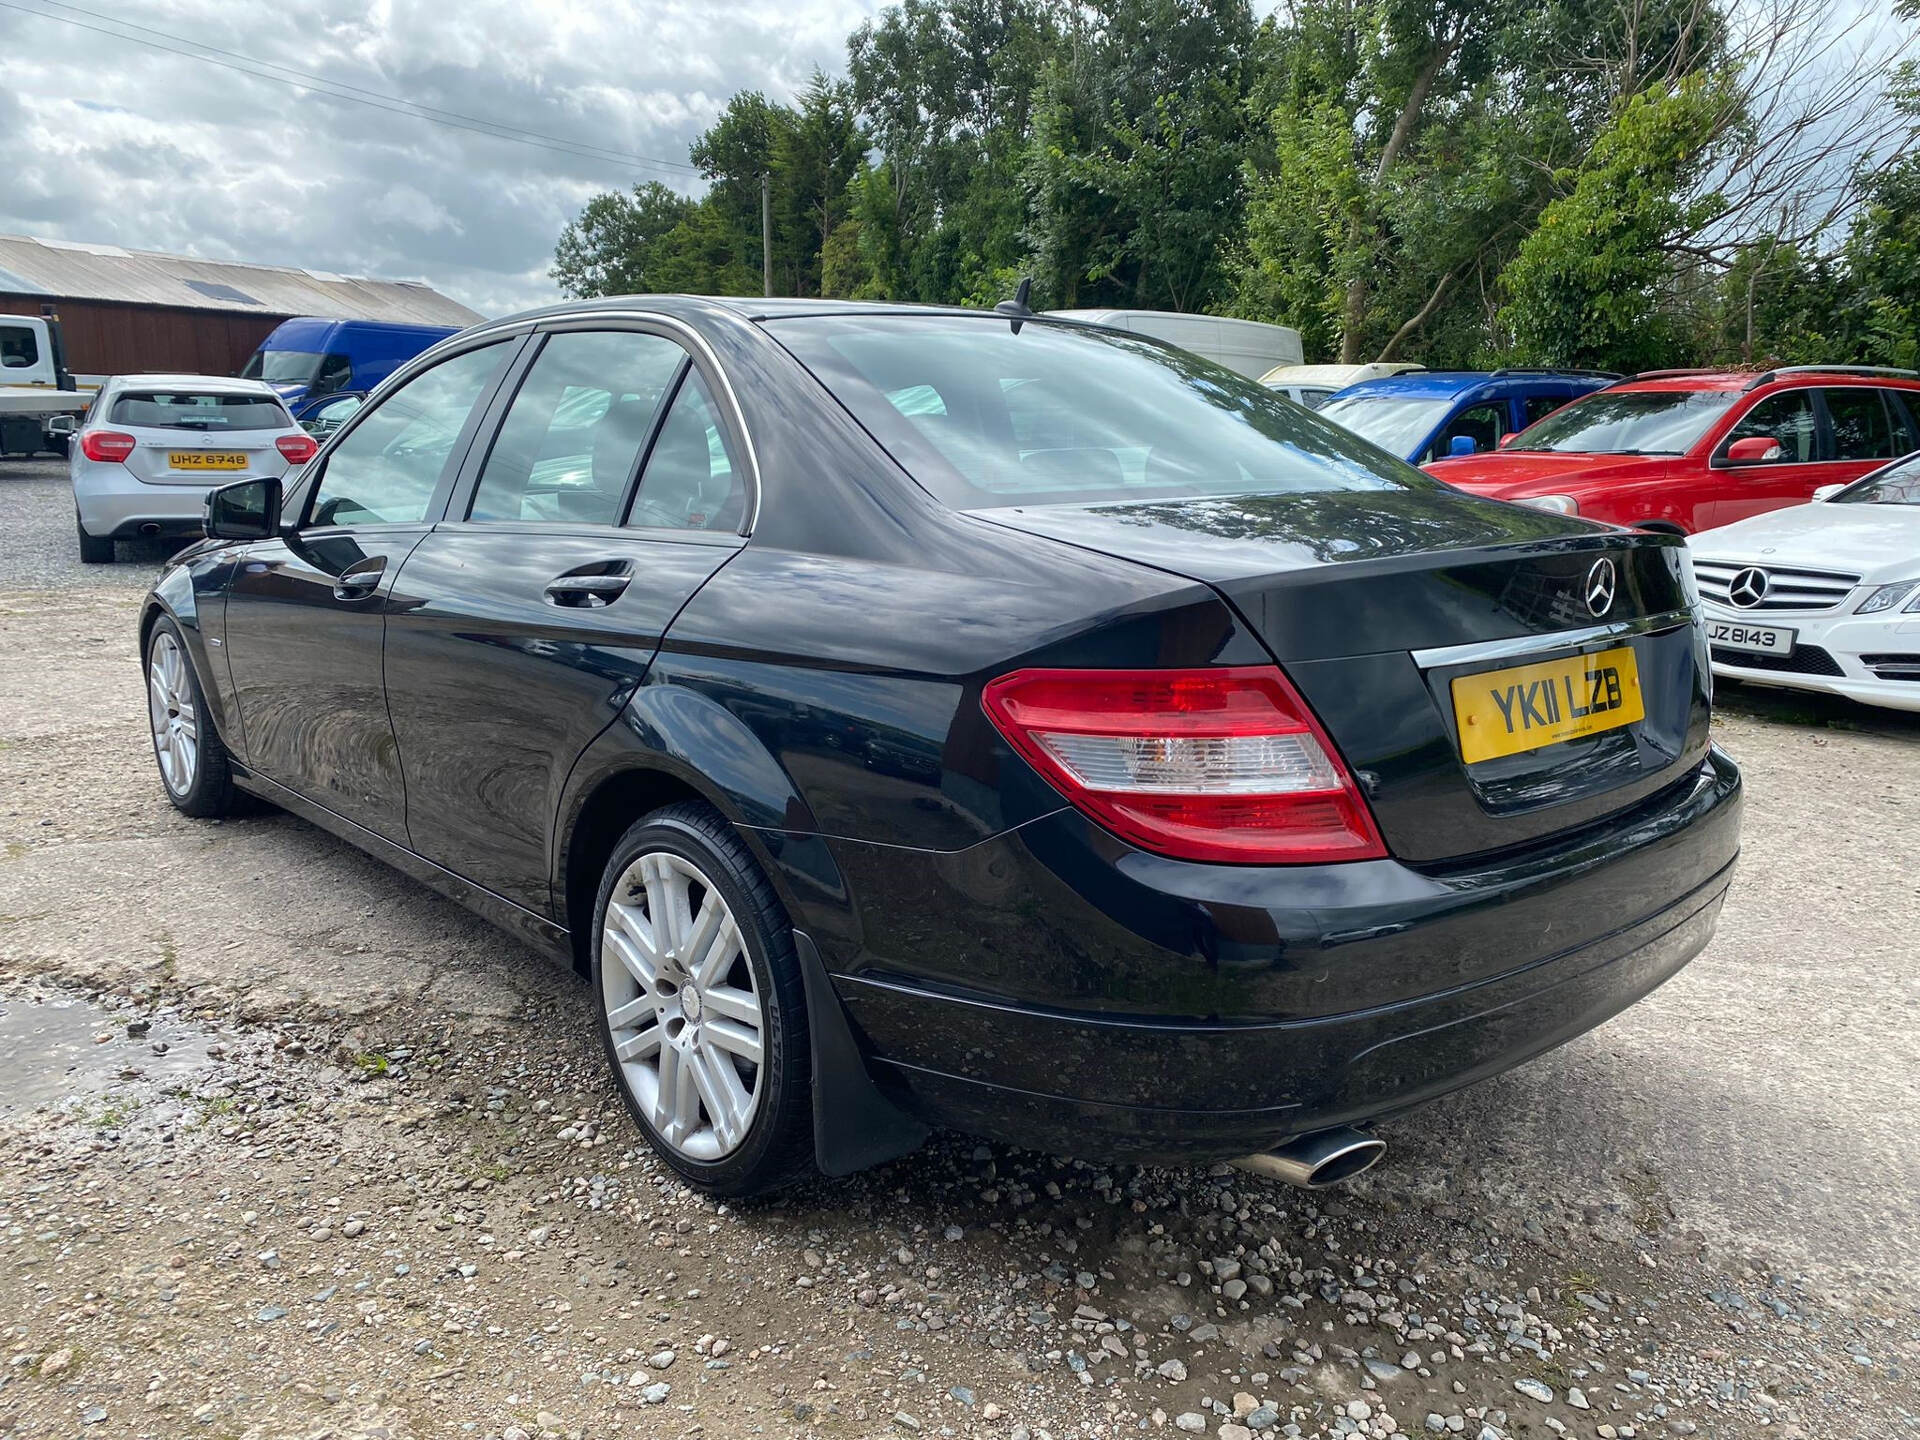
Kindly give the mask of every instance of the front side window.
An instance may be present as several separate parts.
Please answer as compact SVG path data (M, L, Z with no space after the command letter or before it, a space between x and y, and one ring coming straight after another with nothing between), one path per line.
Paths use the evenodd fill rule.
M31 367L38 363L39 357L35 330L29 326L0 325L0 368L14 369Z
M1823 393L1832 427L1834 447L1832 458L1840 461L1888 459L1902 452L1895 446L1893 432L1880 391L1869 386L1829 387Z
M347 388L351 380L352 368L350 359L346 355L329 354L321 358L315 380L310 388L314 394L328 394Z
M912 477L945 503L961 509L1217 495L1411 488L1436 485L1257 383L1193 355L1137 337L1034 319L1014 327L1003 316L885 316L796 318L766 323L766 329L800 360ZM652 467L639 496L647 501Z
M382 523L418 523L422 521L472 409L512 347L498 342L452 357L411 378L372 409L328 456L314 499L312 525Z
M1431 460L1445 458L1454 453L1454 440L1461 437L1472 443L1472 449L1463 453L1484 453L1496 449L1507 422L1507 412L1504 403L1490 402L1474 406L1462 412L1447 424L1438 436L1424 458Z
M1622 390L1608 389L1579 398L1523 431L1508 450L1589 454L1680 455L1689 451L1740 397L1728 390Z
M1792 390L1765 397L1753 406L1732 428L1722 446L1722 452L1736 440L1755 437L1772 438L1780 444L1782 452L1778 463L1806 463L1819 459L1817 428L1810 390Z
M494 522L536 521L614 524L663 400L687 356L671 339L634 332L571 332L549 336L519 390L484 465L468 518Z
M119 426L218 432L290 429L293 421L279 401L268 396L180 390L145 389L120 392L114 400L106 423Z
M737 532L745 514L746 490L708 387L698 371L689 369L676 393L646 460L637 496L626 523L632 526L727 533Z

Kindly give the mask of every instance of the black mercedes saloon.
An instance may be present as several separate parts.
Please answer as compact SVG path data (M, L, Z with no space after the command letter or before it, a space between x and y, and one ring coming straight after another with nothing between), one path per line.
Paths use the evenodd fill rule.
M1103 1160L1235 1160L1302 1184L1337 1181L1379 1153L1368 1124L1519 1063L1606 1020L1674 974L1709 941L1738 851L1740 775L1709 739L1710 672L1683 542L1461 494L1225 368L1141 337L1032 314L813 301L639 297L568 304L473 327L400 370L296 473L212 491L204 539L173 560L139 618L153 739L166 794L187 815L221 816L245 790L361 846L589 976L610 1069L637 1124L669 1166L714 1194L748 1195L815 1171L841 1175L909 1151L935 1126Z

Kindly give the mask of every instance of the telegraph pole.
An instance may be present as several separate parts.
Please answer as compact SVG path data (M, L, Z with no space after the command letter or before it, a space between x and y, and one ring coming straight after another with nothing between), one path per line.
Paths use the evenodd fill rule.
M763 294L769 298L774 294L773 279L773 262L771 250L770 172L763 171L761 178L761 206L763 257Z

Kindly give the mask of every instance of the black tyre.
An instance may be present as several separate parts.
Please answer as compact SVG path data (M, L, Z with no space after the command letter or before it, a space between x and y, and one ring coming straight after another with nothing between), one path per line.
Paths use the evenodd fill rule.
M655 1151L689 1183L717 1196L744 1197L767 1192L812 1172L811 1075L803 988L786 913L750 852L722 817L701 804L678 804L647 815L628 830L609 857L596 898L592 931L593 987L603 1042L619 1092Z
M196 818L220 818L233 812L236 800L228 754L210 716L180 630L172 619L164 616L155 623L148 637L146 674L151 728L157 763L167 795L176 808Z
M76 516L76 527L80 560L85 564L101 564L112 563L115 559L115 542L110 538L95 537L88 534Z

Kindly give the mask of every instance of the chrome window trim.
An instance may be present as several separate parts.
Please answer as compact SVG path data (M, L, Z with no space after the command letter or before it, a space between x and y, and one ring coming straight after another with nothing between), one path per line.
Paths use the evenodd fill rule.
M608 321L638 322L661 329L705 364L701 367L717 379L731 425L745 449L746 473L752 499L741 535L750 535L757 526L762 500L761 470L753 438L730 377L712 346L696 328L677 318L657 311L628 309L599 309L544 318L534 322L534 329L549 334L577 330L606 329Z
M1696 616L1691 611L1681 610L1556 632L1414 650L1409 652L1419 669L1429 670L1496 661L1519 659L1695 624Z

